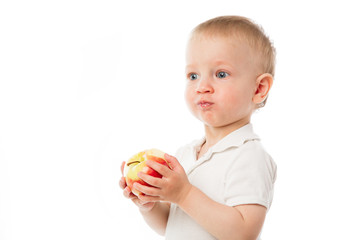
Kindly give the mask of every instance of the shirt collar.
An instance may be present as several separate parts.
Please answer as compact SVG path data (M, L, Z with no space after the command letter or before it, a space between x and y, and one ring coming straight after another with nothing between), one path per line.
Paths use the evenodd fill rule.
M256 140L260 140L260 138L254 133L252 124L250 123L249 123L227 135L218 142L207 151L202 158L209 159L213 153L222 152L229 148L234 147L238 147L242 145L248 141ZM202 139L195 142L194 147L195 152L199 152L200 148L205 141L205 137L202 138Z

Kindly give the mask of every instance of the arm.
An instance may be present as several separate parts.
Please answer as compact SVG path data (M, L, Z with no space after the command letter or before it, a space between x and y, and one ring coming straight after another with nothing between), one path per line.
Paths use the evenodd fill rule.
M169 215L170 205L169 203L161 202L156 202L153 208L149 211L140 210L141 213L145 221L154 231L163 236L165 235L165 232L167 224L168 217Z
M152 161L148 161L147 165L163 175L162 179L152 177L145 174L139 174L139 177L154 187L149 187L137 184L133 186L138 190L146 194L138 197L143 201L157 201L161 200L175 203L185 212L202 226L210 233L217 238L229 240L234 239L256 239L260 232L266 215L266 208L259 205L241 205L234 207L221 204L212 200L197 188L190 184L182 167L174 157L166 155L166 160L170 163L172 170Z
M260 232L266 215L266 208L259 205L241 205L234 207L224 205L214 201L208 197L196 187L193 187L189 193L179 205L184 211L212 234L219 239L225 239L229 240L234 239L256 239Z
M125 178L121 177L119 184L123 190L123 194L126 198L131 199L136 206L138 206L139 210L143 217L146 223L155 231L160 235L164 235L166 230L167 220L169 215L170 203L161 202L141 201L137 196L132 193L130 189L126 184ZM121 168L123 174L123 172L125 162L123 162Z

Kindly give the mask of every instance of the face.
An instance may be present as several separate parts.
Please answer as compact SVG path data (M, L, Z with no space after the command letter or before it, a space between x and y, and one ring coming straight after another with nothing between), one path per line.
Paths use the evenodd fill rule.
M186 67L187 85L185 95L186 101L192 114L209 127L223 127L231 125L244 125L248 123L255 106L253 101L253 97L256 91L256 80L258 72L255 67L253 56L250 48L246 45L224 37L214 37L198 36L190 40L187 50L186 61Z

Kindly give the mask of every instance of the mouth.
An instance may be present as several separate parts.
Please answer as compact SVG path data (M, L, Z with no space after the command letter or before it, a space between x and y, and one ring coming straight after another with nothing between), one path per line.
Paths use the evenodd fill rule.
M202 109L207 109L211 107L214 103L206 101L200 101L196 104Z

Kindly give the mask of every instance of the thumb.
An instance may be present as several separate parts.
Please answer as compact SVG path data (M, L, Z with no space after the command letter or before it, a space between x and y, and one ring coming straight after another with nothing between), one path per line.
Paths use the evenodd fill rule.
M124 172L125 162L123 161L121 165L121 171L123 176L124 176Z
M175 157L170 155L166 153L165 152L164 158L165 156L165 159L168 163L171 169L174 170L181 168L182 168L181 164L179 162Z

